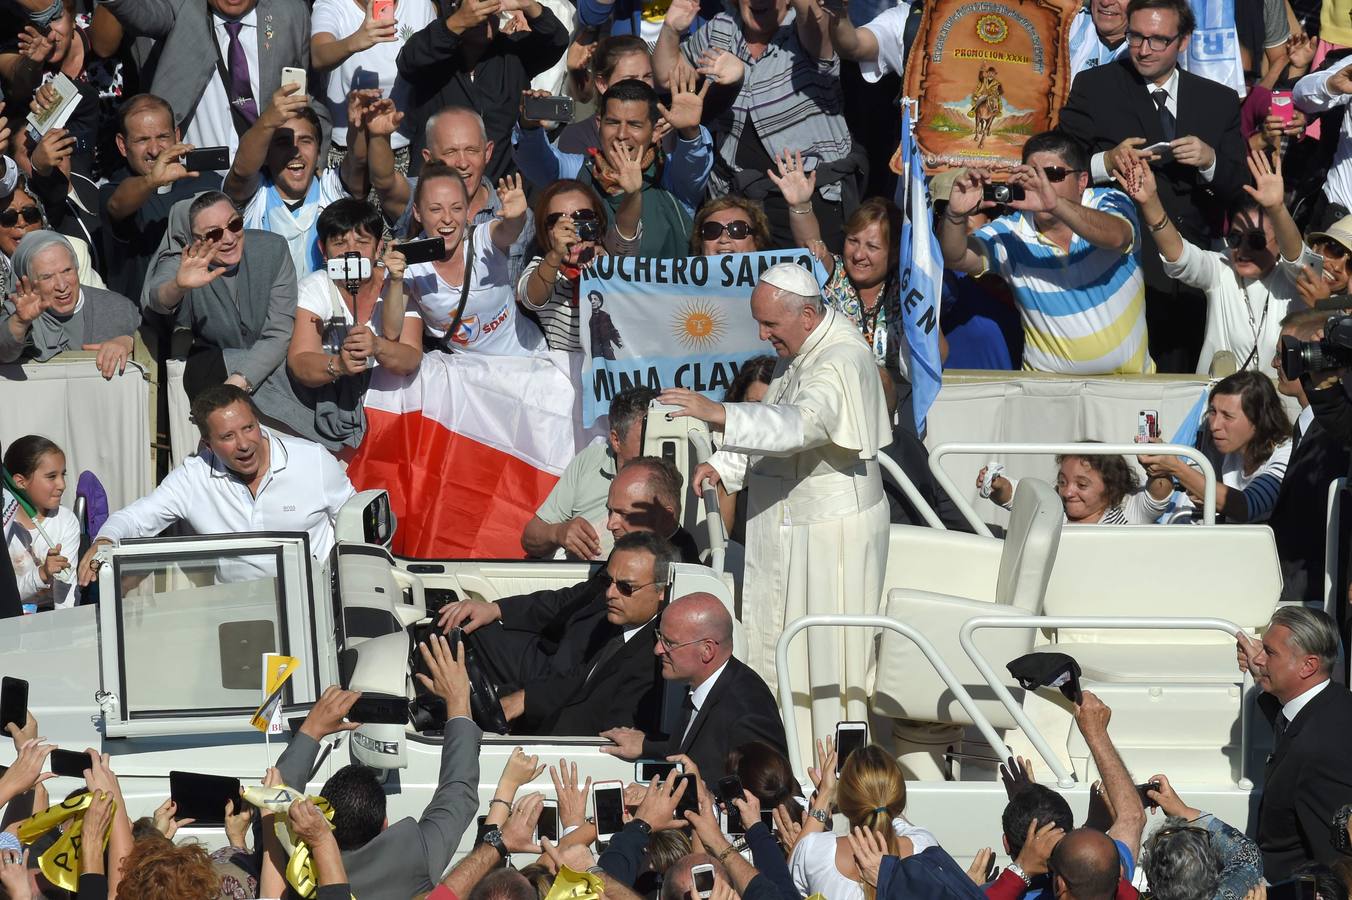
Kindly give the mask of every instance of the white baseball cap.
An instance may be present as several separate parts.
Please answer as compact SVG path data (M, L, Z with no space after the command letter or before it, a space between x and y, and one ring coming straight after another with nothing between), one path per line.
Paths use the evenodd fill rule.
M803 297L820 297L821 291L814 275L798 263L779 263L766 270L760 277L761 282Z

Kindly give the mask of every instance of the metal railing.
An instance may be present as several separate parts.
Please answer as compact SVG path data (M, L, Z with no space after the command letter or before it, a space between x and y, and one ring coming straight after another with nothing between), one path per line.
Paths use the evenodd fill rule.
M909 477L897 463L885 454L879 452L877 459L882 471L891 477L906 497L930 527L942 530L947 530L945 526L933 509L921 494Z
M708 487L702 493L701 500L704 506L706 528L709 534L710 552L710 567L718 574L722 575L725 569L726 547L728 539L724 525L716 488ZM688 433L688 438L695 451L695 466L708 461L713 453L712 439L706 431L693 430Z
M930 452L929 465L939 487L947 491L954 504L978 534L989 537L993 536L988 526L984 523L941 464L944 456L985 454L1002 455L1061 455L1096 456L1119 455L1125 456L1156 455L1180 456L1195 463L1205 477L1203 504L1203 522L1208 525L1215 525L1216 481L1214 467L1201 451L1194 447L1172 444L1140 444L1130 443L1112 444L1090 443L976 443L954 442L939 445Z
M912 641L929 662L1000 760L1008 758L1012 753L936 649L924 635L910 625L886 616L876 615L816 614L797 618L786 626L776 642L776 668L780 705L782 710L787 744L792 754L798 751L797 723L789 663L789 645L798 633L812 627L865 627L891 630Z
M987 628L1010 628L1151 629L1174 630L1219 630L1234 638L1245 633L1242 627L1228 620L1209 617L1186 618L1158 617L1058 617L1029 615L1025 616L976 616L962 626L959 636L960 644L987 683L1039 753L1062 787L1070 787L1075 783L1073 774L1066 770L1043 736L1008 690L999 676L976 646L974 636L976 631ZM1240 707L1241 737L1240 773L1239 786L1246 789L1253 787L1246 775L1250 744L1246 697L1253 680L1248 673L1241 677L1236 673L1236 682L1243 685ZM1058 648L1073 657L1073 644Z
M1326 512L1325 559L1324 578L1324 612L1336 620L1339 599L1336 595L1336 578L1342 546L1341 523L1341 510L1343 499L1343 490L1347 483L1347 477L1340 477L1330 482L1327 495Z

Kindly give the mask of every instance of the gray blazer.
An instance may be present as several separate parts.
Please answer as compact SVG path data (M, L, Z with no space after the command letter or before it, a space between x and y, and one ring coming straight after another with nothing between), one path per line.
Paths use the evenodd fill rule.
M179 126L186 128L208 83L216 74L216 55L211 50L213 39L204 0L99 0L100 4L111 12L131 36L153 38L160 42L158 57L154 62L150 91L171 103ZM259 97L255 98L261 114L280 85L281 67L309 68L310 59L310 17L308 4L291 0L259 0L257 7L258 23ZM311 104L318 110L324 110L321 121L328 123L327 111L323 104ZM271 40L266 37L266 28L273 30Z
M482 732L470 719L459 717L450 720L444 730L440 770L436 790L420 819L405 818L394 823L362 847L341 853L350 879L352 893L363 900L408 900L416 894L428 891L440 880L464 832L473 822L478 811L479 753ZM306 735L295 733L276 764L285 784L304 791L320 746Z

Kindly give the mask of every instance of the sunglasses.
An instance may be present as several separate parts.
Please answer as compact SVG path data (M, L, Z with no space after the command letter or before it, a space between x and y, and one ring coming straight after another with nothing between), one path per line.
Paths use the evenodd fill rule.
M1059 183L1064 181L1068 175L1081 171L1081 170L1060 166L1043 166L1042 170L1049 182L1055 183Z
M6 209L0 212L0 227L11 228L17 225L21 217L27 225L39 224L42 220L42 213L38 206L30 205L17 209Z
M226 230L233 234L237 234L241 232L244 226L243 218L236 216L229 221L225 227L218 226L210 229L200 235L195 237L199 240L210 242L215 242L223 239Z
M707 221L700 226L700 236L702 240L709 241L717 240L725 231L730 239L737 240L745 239L752 234L752 227L750 223L744 220L736 220L726 223Z
M584 221L593 221L597 220L597 213L592 208L581 208L569 214L571 219L575 222ZM555 212L548 214L545 218L545 224L546 228L551 228L563 217L564 213L560 212Z
M1230 249L1246 249L1253 252L1266 251L1268 242L1266 234L1262 231L1255 229L1236 229L1226 233L1225 242Z
M1313 242L1312 249L1319 253L1332 259L1339 260L1346 258L1349 252L1347 248L1341 244L1330 239L1323 239Z
M623 597L631 597L637 591L643 588L656 585L665 585L666 581L655 581L637 584L626 580L615 579L607 573L602 573L599 580L606 589L613 584Z

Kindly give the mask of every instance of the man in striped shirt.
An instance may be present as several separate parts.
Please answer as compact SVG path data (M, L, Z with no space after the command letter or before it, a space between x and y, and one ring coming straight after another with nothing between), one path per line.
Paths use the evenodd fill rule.
M939 231L946 266L976 276L992 271L1006 280L1019 308L1025 335L1023 369L1077 375L1154 373L1155 367L1147 348L1143 278L1139 262L1140 231L1133 202L1124 194L1113 188L1091 188L1088 160L1083 148L1060 133L1048 132L1031 137L1022 149L1023 164L1012 171L1007 184L1024 190L1026 196L1007 204L1015 210L968 235L967 220L974 213L995 208L997 204L983 199L983 189L992 182L989 171L967 170L955 180Z

